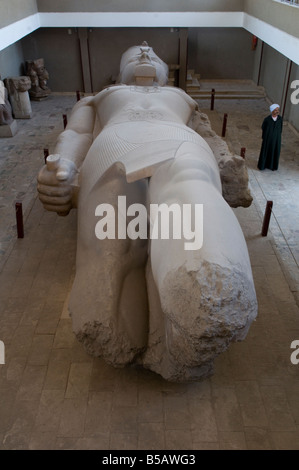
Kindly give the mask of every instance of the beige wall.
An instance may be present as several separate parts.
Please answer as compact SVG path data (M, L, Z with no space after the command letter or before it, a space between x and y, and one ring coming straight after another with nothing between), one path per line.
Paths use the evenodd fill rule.
M251 79L256 54L251 47L252 35L242 28L189 28L188 43L188 67L200 74L202 79Z
M278 2L271 0L244 0L244 11L249 14L265 22L294 36L299 38L299 8L294 7Z
M0 0L0 28L1 28L24 18L33 14L37 13L37 7L36 0Z
M113 1L109 0L66 0L62 2L61 0L37 0L37 4L39 12L76 12L81 11L90 12L94 11L113 12L144 11L226 11L242 11L244 0L125 0L117 0Z

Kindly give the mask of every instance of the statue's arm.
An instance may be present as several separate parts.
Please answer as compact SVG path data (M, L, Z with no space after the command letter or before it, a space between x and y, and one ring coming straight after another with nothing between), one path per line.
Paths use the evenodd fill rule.
M77 196L79 188L78 178L80 170L89 149L93 141L95 122L95 110L92 104L92 96L81 100L75 105L70 116L66 129L59 136L53 154L48 156L46 165L40 171L38 175L38 188L39 197L44 206L47 210L54 211L61 215L66 215L72 208L77 206Z
M62 157L73 162L78 170L80 169L93 140L93 133L95 122L95 110L92 104L92 97L81 99L76 105L75 105L68 120L67 128L59 135L54 152L53 153L58 154Z

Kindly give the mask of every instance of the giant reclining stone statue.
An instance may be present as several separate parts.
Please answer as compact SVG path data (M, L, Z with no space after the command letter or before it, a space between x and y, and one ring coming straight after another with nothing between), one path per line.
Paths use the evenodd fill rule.
M110 365L120 367L130 364L138 364L158 373L170 381L188 381L207 377L213 373L214 359L229 346L230 342L244 339L257 313L256 295L246 243L240 226L231 208L223 197L219 169L210 147L202 137L187 125L197 111L197 104L182 89L167 86L167 67L147 44L129 49L122 57L118 84L107 87L98 94L81 99L74 107L65 130L59 136L55 150L39 173L38 178L39 197L46 209L65 215L75 206L78 210L78 223L76 273L70 297L69 307L74 332L90 354L103 357ZM183 208L189 206L193 227L180 237L172 234L167 238L151 236L161 223L161 208L167 209L164 216L170 213L172 208ZM141 206L149 216L150 231L144 237L144 220L141 216ZM203 224L196 224L194 207L203 207ZM196 231L198 227L203 231L200 235Z

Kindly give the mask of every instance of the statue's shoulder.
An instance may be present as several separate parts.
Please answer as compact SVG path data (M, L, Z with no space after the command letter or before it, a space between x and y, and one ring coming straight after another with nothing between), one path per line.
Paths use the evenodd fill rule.
M160 88L165 90L165 93L168 93L169 95L174 94L186 103L193 108L197 109L198 107L198 105L195 100L182 89L178 87L172 86L165 86Z
M108 85L100 91L100 92L93 96L93 102L96 104L98 104L103 98L108 96L114 93L126 90L129 91L129 87L126 85Z
M124 84L120 84L116 85L112 84L105 87L96 95L95 96L95 97L113 93L120 90L124 90L129 89L129 86Z

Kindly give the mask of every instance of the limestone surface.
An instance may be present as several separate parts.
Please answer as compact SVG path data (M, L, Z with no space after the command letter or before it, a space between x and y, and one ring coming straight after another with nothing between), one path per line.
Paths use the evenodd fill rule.
M78 230L76 272L69 305L74 332L90 354L103 357L116 368L136 363L157 372L168 380L177 382L195 380L212 375L214 359L229 346L229 342L243 339L257 314L257 304L249 257L242 230L228 202L230 190L223 191L224 167L233 167L237 178L245 169L219 145L217 157L207 140L216 138L205 117L198 112L196 102L180 89L166 86L167 76L165 65L147 45L132 48L122 57L119 83L103 90L95 96L82 99L74 107L65 130L59 137L55 150L37 176L39 196L46 209L65 215L75 206L78 210ZM244 190L231 205L248 204ZM225 188L236 185L235 179L230 179Z
M30 78L31 82L31 86L29 92L30 98L33 100L39 101L47 98L51 92L51 91L48 87L47 83L49 78L49 74L45 67L44 60L43 58L32 60L26 60L26 75Z
M5 79L5 84L8 91L10 101L12 108L13 115L15 119L28 119L32 117L32 111L31 104L28 91L31 87L31 79L27 76L21 76L19 77L9 77Z
M202 136L210 146L217 161L219 168L222 185L222 193L224 198L232 208L241 207L249 207L252 202L252 197L248 185L248 172L244 158L232 153L229 149L226 142L212 130L208 116L204 113L197 111L192 117L188 125Z

